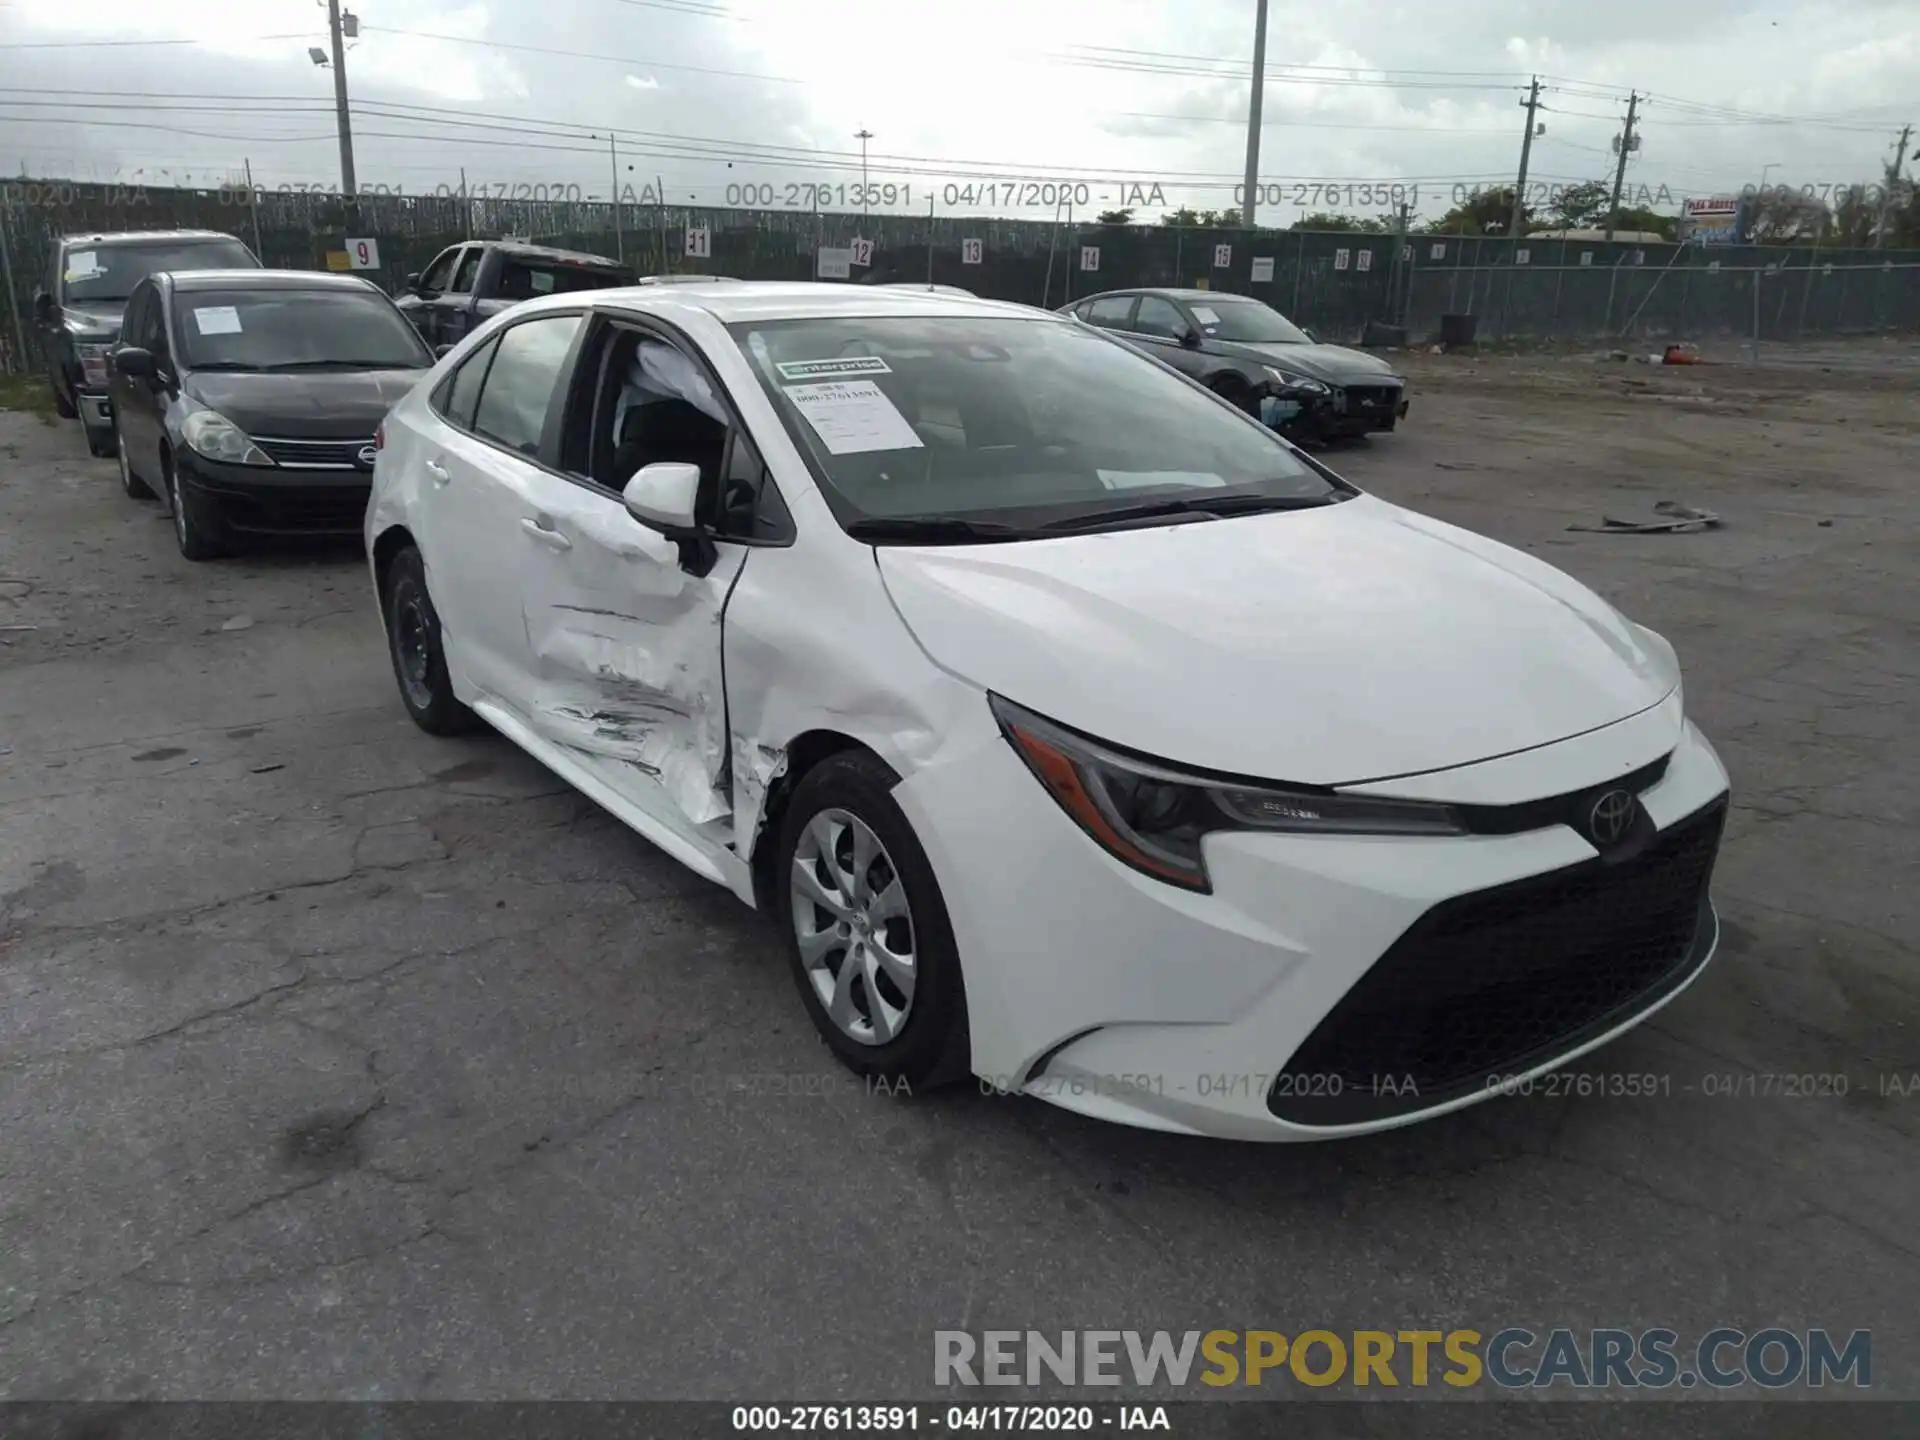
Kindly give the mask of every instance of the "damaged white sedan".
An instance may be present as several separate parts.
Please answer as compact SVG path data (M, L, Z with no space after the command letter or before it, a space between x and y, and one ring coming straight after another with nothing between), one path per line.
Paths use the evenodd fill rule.
M835 1055L858 1072L920 1087L967 1077L1103 1117L1176 1131L1285 1141L1403 1125L1517 1087L1616 1036L1671 1000L1706 967L1719 932L1708 889L1727 804L1727 774L1685 714L1675 652L1572 580L1527 555L1360 493L1219 397L1093 329L1022 306L874 287L727 283L560 294L518 305L465 340L386 418L365 532L402 701L421 727L446 734L483 720L685 864L777 918L806 1009Z

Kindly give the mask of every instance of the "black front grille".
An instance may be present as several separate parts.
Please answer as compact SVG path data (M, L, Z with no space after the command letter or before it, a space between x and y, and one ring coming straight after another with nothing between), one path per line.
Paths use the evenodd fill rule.
M1402 392L1399 387L1344 386L1345 408L1348 415L1389 417L1396 413Z
M1427 1109L1525 1072L1608 1030L1682 984L1697 966L1714 930L1707 892L1727 810L1724 797L1622 859L1597 858L1548 874L1444 901L1417 920L1319 1024L1269 1089L1268 1109L1279 1118L1306 1125L1342 1125Z
M359 459L359 452L373 444L372 435L363 437L343 439L309 439L254 437L256 445L278 464L291 467L364 468Z
M361 529L370 495L364 482L357 487L318 487L293 490L221 494L219 504L223 520L235 529L255 533L290 533L347 534Z

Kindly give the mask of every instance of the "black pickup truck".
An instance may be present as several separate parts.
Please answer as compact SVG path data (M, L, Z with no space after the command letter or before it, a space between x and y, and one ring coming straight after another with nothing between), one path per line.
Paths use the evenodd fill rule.
M525 300L556 293L607 288L636 283L633 269L612 258L506 240L471 241L446 248L424 271L408 276L395 301L435 351L454 344L490 317Z

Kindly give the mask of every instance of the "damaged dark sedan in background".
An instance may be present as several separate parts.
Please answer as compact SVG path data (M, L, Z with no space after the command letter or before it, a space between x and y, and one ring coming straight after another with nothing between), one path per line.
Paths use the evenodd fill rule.
M1204 290L1148 289L1101 293L1075 302L1063 311L1091 325L1121 334L1141 349L1202 383L1293 440L1318 441L1392 431L1409 413L1405 379L1380 358L1357 350L1323 344L1268 305L1248 297Z

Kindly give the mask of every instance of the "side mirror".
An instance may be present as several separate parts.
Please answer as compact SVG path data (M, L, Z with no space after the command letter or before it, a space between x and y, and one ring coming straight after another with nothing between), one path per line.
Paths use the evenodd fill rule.
M436 360L444 357L454 349L454 345L450 343L443 343L434 346L434 353Z
M37 319L43 322L51 322L55 317L57 308L51 294L45 291L41 291L36 294L33 303L34 313Z
M1317 344L1318 340L1317 336L1312 329L1301 327L1303 333L1309 342Z
M128 346L114 351L112 355L112 364L117 373L125 378L153 378L157 372L155 357L148 349Z
M404 277L403 288L412 293L420 293L421 272L410 272Z
M1192 349L1200 349L1202 337L1198 330L1189 327L1182 330L1179 337L1179 342L1183 348Z
M661 462L645 466L628 482L622 493L626 509L639 523L672 539L682 539L697 534L695 509L700 477L699 467L691 463Z

